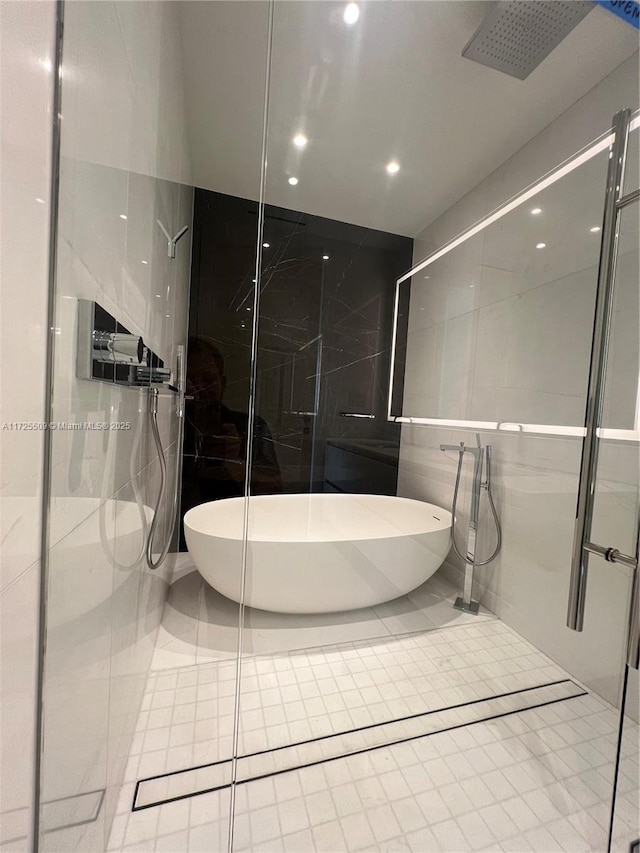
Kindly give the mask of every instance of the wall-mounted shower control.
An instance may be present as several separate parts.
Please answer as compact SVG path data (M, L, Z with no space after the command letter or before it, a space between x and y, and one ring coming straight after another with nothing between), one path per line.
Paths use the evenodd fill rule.
M137 368L135 372L136 376L136 380L135 384L140 385L165 385L173 390L171 383L171 373L170 369L162 367L149 367L145 365Z
M142 337L126 333L117 333L94 330L93 335L93 359L103 363L118 364L141 365L146 362L146 350Z
M164 367L164 362L145 345L141 336L133 334L97 303L90 300L79 299L78 304L77 373L78 378L110 382L130 386L162 386L171 387L171 371Z

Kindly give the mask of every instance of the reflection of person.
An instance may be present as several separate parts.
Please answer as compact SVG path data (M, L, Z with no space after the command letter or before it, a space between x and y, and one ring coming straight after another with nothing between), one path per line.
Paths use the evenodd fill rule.
M223 356L213 342L204 338L194 338L189 341L187 368L187 400L185 404L185 421L182 514L194 506L207 501L244 495L247 448L248 414L229 409L222 402L226 385ZM250 494L261 495L282 492L281 475L270 430L266 422L256 414L254 419Z

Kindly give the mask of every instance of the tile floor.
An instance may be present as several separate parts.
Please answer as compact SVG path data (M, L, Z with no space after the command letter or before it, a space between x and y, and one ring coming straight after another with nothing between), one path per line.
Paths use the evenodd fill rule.
M452 609L458 590L439 572L410 594L379 606L341 613L297 615L273 613L247 608L245 612L244 651L248 654L271 654L324 645L370 639L471 623L496 618L483 607L477 617ZM157 640L152 670L162 670L235 658L238 639L238 605L218 593L202 580L189 555L179 556Z
M234 771L236 783L248 783L264 778L376 750L382 747L411 742L442 732L455 730L481 722L514 715L523 711L561 702L587 695L581 687L569 679L557 682L422 712L300 741L239 755ZM134 810L156 806L188 796L209 792L227 786L231 771L231 758L206 765L197 765L190 769L176 770L138 781L133 806Z
M601 851L605 850L618 721L614 708L590 693L540 707L395 744L240 784L235 789L234 850L241 851L435 851ZM248 653L242 664L239 751L245 754L387 722L401 717L567 679L569 675L488 612L477 619L450 609L454 591L445 580L433 578L412 597L338 622L248 612ZM188 588L173 590L147 688L110 838L109 851L226 851L229 825L230 788L132 812L136 783L144 778L230 758L232 748L236 667L232 655L232 622L223 602L198 585L198 611L185 612ZM638 726L628 727L620 779L619 850L624 850L638 820L637 783ZM181 567L177 581L197 582L188 563ZM299 629L311 647L299 648ZM212 637L221 636L216 650Z

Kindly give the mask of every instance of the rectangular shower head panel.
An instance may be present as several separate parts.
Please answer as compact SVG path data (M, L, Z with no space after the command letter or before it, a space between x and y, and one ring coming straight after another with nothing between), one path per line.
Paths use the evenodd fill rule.
M523 80L549 55L594 6L592 0L502 0L495 4L462 53L464 57Z

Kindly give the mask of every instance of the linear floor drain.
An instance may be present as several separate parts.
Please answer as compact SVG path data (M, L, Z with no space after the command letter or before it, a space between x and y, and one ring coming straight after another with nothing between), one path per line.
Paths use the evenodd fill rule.
M240 784L424 737L586 695L586 691L569 679L559 681L396 719L266 750L238 757L236 769L236 782ZM135 811L229 787L231 780L231 759L138 780L131 810Z

